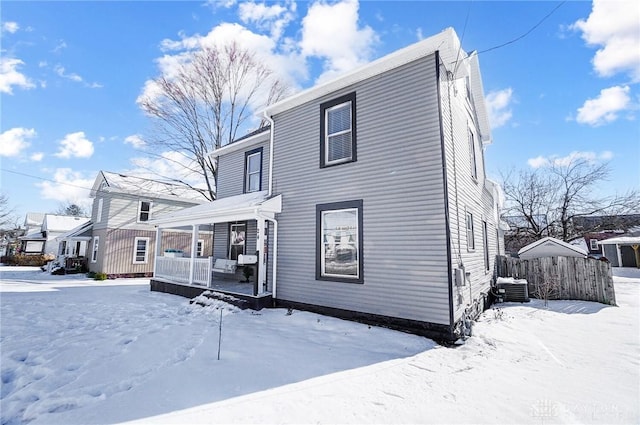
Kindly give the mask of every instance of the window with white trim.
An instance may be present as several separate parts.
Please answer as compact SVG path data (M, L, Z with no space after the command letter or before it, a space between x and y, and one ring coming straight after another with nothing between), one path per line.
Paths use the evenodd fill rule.
M149 246L150 238L146 237L135 237L134 242L134 247L133 264L146 264L148 261L148 250Z
M320 104L321 116L321 137L320 150L321 154L320 163L320 168L343 163L356 161L356 101L355 92L354 92L324 103Z
M99 198L97 203L96 222L97 223L101 223L103 204L103 198Z
M258 148L245 153L245 164L244 187L244 192L248 193L262 190L262 148Z
M486 221L482 221L483 231L483 237L484 259L484 263L485 271L489 271L490 269L490 258L489 254L488 233L488 226Z
M245 254L246 227L246 223L230 223L229 240L229 259L233 260L237 260L240 254Z
M468 250L474 250L475 248L474 231L473 214L467 211L466 216L466 228L467 246Z
M316 279L355 283L363 283L362 240L362 200L357 200L325 204L316 205Z
M202 257L203 253L204 241L203 239L198 239L196 249L196 256L198 257Z
M590 239L590 250L593 251L599 251L600 249L598 245L598 240L596 239Z
M138 222L146 222L150 220L151 216L151 211L152 205L151 201L139 201L138 216Z
M477 179L478 175L477 158L476 154L475 137L473 132L469 128L468 134L470 153L470 158L471 174L474 179Z
M92 253L91 262L93 263L97 262L98 251L99 247L99 236L94 236L93 242L93 246Z

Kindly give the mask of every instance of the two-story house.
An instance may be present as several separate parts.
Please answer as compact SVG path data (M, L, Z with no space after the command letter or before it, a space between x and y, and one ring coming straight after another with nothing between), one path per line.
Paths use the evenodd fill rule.
M21 252L25 254L37 254L50 255L52 259L58 252L58 242L57 238L63 234L89 221L88 217L69 216L56 214L48 214L28 213L25 222L25 226L31 229L25 236L19 238L22 244ZM42 217L39 227L35 224L39 220L40 214Z
M159 233L178 225L195 232L201 224L214 223L213 265L220 259L233 262L241 254L256 254L257 273L252 292L220 285L219 272L206 281L172 279L170 274L156 275L151 282L152 289L192 296L207 289L263 301L258 303L297 308L400 328L452 341L464 332L464 326L485 307L493 276L495 256L503 251L503 237L499 225L499 187L485 177L484 150L491 140L477 53L465 54L452 28L391 54L336 79L301 92L266 108L261 114L270 125L211 153L219 160L218 201L155 218Z
M156 249L173 253L173 255L190 255L192 234L179 230L165 232L162 240L157 245L155 228L149 222L154 216L169 213L202 203L204 198L198 193L186 186L166 183L154 180L104 171L100 171L95 180L90 195L93 199L92 214L90 226L83 226L68 234L61 241L71 255L85 255L79 242L86 240L86 254L89 270L98 273L104 273L110 276L150 276L153 271L153 259L156 254ZM204 229L197 236L196 256L211 255L211 233Z

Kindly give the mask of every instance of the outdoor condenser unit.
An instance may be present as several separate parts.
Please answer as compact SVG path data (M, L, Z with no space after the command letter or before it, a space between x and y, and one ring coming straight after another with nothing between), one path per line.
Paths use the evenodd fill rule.
M497 277L496 287L499 294L505 302L528 302L530 301L528 293L528 283L526 279L517 279L510 277Z

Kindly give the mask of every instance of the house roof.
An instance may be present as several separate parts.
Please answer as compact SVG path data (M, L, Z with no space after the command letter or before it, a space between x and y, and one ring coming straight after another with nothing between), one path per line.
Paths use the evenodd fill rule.
M268 191L260 191L234 196L226 197L204 204L184 209L160 216L147 223L161 227L173 227L188 226L196 224L207 224L230 221L253 219L258 215L267 215L272 217L274 213L281 213L281 195L268 199L267 198Z
M45 214L41 213L30 212L26 214L24 223L25 227L41 226L43 222Z
M445 68L449 71L454 79L469 77L471 93L476 110L480 132L480 139L484 144L491 143L490 129L480 73L477 52L468 54L461 49L460 41L453 28L448 28L440 33L399 50L345 74L334 80L320 84L291 96L265 108L261 113L272 116L370 78L432 54L437 51Z
M616 237L604 240L598 242L598 245L607 245L614 244L627 245L631 245L640 244L640 236L622 236L620 237Z
M270 126L266 126L259 129L248 134L247 135L209 153L210 156L216 157L236 151L244 149L248 146L252 145L256 143L265 141L269 140L270 132Z
M205 199L200 191L186 185L164 182L137 176L132 176L105 171L100 171L97 176L90 195L94 198L98 192L117 192L143 196L153 198L180 199L187 202L196 203L200 203L205 202Z
M67 232L60 235L56 239L57 241L61 241L66 239L77 240L89 240L91 237L91 231L93 227L93 222L88 221L72 229Z
M49 214L45 214L45 216L42 225L42 231L57 232L63 232L68 231L85 223L91 219L87 217L82 217L61 215Z
M568 243L552 237L546 237L525 246L518 251L518 255L522 257L524 253L525 254L533 250L540 249L540 250L545 249L545 250L550 248L555 249L566 250L566 251L574 254L578 254L582 256L587 256L588 253L585 250L578 246L572 245Z
M47 239L42 236L42 232L40 231L36 231L20 237L17 239L22 240L39 240L44 241Z

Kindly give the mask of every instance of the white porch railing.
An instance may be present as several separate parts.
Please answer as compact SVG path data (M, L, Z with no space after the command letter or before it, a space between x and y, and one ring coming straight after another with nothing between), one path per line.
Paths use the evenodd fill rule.
M212 262L210 257L206 258L199 258L193 259L194 263L193 282L189 281L191 262L191 258L174 258L161 256L156 258L155 277L161 278L180 283L193 283L201 285L209 286L212 274Z

